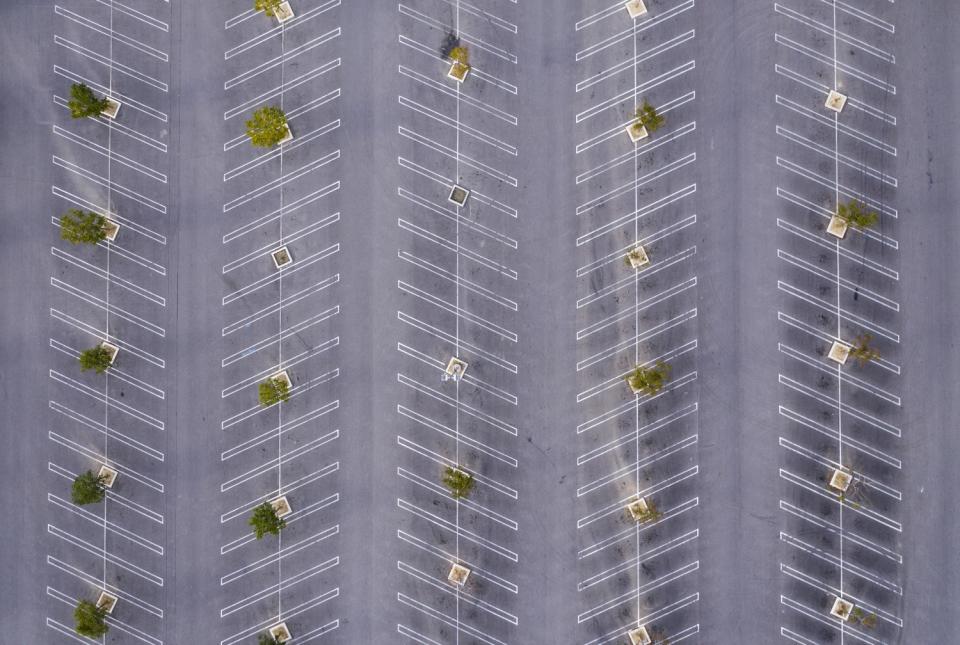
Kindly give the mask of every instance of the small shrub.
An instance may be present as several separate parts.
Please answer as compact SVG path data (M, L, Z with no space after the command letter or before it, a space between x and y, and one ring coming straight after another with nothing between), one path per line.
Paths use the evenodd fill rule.
M474 485L474 477L462 470L446 467L443 473L442 481L449 488L451 495L455 498L467 498Z
M254 7L256 11L262 11L266 16L271 17L275 16L278 9L282 1L283 0L255 0Z
M664 117L658 113L654 107L644 98L642 106L637 109L634 115L637 124L646 128L649 133L652 133L659 129L664 123Z
M94 92L87 86L81 83L77 84L76 83L71 86L70 93L71 97L67 103L73 118L83 118L97 115L109 106L109 102L106 98L98 99Z
M851 226L860 230L873 227L877 222L879 217L876 212L866 209L864 204L855 200L851 200L846 204L839 204L837 208L837 217L845 221Z
M60 217L61 238L74 244L96 244L106 239L106 229L107 219L103 216L94 212L72 209Z
M251 119L246 122L246 133L255 147L271 147L278 144L287 134L287 120L284 113L279 107L271 106L264 106L254 112Z
M671 371L671 366L662 361L657 361L654 366L647 368L637 365L633 373L625 378L631 388L642 391L644 393L652 396L660 391L667 380Z
M71 498L74 504L81 505L89 504L101 502L105 494L104 477L99 476L91 470L89 470L75 477L72 487Z
M282 401L285 402L289 400L289 386L286 381L271 377L259 384L259 400L261 405L266 407Z
M79 600L75 610L74 615L76 632L80 635L92 638L99 638L106 634L109 628L105 621L106 611L89 600Z
M92 369L99 374L104 372L110 367L111 361L111 355L109 351L100 345L82 351L79 357L80 367L83 372Z
M253 528L256 539L260 539L267 533L277 535L286 525L286 521L278 517L276 511L269 502L265 502L254 508L253 512L249 520L249 524Z
M868 334L864 334L857 336L854 343L851 347L849 355L859 361L862 366L869 362L880 358L880 353L871 347L872 335Z

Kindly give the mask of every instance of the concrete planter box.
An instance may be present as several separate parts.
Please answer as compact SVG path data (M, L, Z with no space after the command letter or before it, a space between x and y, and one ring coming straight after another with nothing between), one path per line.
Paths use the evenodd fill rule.
M102 482L105 488L112 488L118 475L118 471L106 465L102 465L98 472L98 477L103 478Z
M287 265L292 263L292 257L287 246L283 246L271 252L271 258L276 268L279 269Z
M649 264L650 262L648 255L643 247L638 245L628 254L627 258L629 263L632 268L637 269L641 268Z
M834 602L830 612L831 615L844 621L848 621L854 608L854 604L837 597Z
M282 24L295 16L289 2L282 2L276 10L275 13L275 17L281 25Z
M841 365L845 364L851 350L850 346L838 341L834 341L827 357Z
M829 482L830 487L842 492L844 492L848 489L852 479L851 475L847 472L841 469L835 469Z
M448 575L448 581L462 587L464 586L471 572L471 570L459 564L453 564Z
M468 367L468 363L456 357L452 357L449 361L445 369L445 375L455 381L461 379L464 375Z
M108 219L106 223L104 224L103 229L106 239L110 241L115 241L116 238L120 229L120 225L113 221Z
M447 77L456 81L459 83L463 83L466 79L470 71L470 66L457 61L453 61L447 73Z
M287 385L288 390L292 390L292 382L290 379L287 371L284 370L271 376L274 381L284 383Z
M107 102L108 100L108 105L105 109L101 111L101 115L111 119L115 119L118 115L122 104L114 99L110 97L106 97Z
M627 510L631 516L636 521L641 521L649 510L649 506L644 498L641 497L627 505Z
M109 353L110 357L109 363L112 367L119 352L119 347L110 343L102 341L99 346L104 349Z
M288 124L285 123L284 126L286 132L284 136L278 141L277 145L281 145L288 142L292 141L294 138L291 130Z
M285 622L283 622L269 628L268 631L273 638L281 643L284 643L291 640L292 636Z
M631 19L637 18L646 14L648 10L642 0L628 0L624 5Z
M844 219L835 215L831 217L831 218L827 228L827 233L839 239L843 239L849 227L848 222Z
M653 642L644 626L628 631L628 635L631 645L649 645Z
M840 93L835 90L831 90L826 100L825 105L826 108L838 113L842 112L846 102L847 98L846 96Z
M447 200L463 208L469 196L470 191L455 184L452 187Z
M107 615L112 614L114 608L118 600L118 597L104 590L105 591L101 591L97 601L96 606L104 610Z
M641 140L646 138L650 135L645 127L637 123L633 123L628 126L625 129L632 143L636 143Z
M292 509L286 496L282 496L269 502L275 511L278 518L282 518L292 513Z

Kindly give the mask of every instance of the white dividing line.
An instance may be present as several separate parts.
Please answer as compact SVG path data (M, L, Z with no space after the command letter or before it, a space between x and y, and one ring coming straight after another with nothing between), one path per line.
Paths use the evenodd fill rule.
M310 82L331 71L340 67L342 60L338 57L323 64L288 81L283 81L282 85L274 87L259 95L236 106L224 112L224 120L226 121L236 117L256 107L280 96L285 92L288 92Z

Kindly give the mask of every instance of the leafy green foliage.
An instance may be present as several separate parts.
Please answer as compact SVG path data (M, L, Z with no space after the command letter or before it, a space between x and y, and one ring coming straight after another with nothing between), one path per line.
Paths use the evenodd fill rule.
M105 621L106 612L105 609L99 608L95 603L88 600L79 600L75 610L74 615L76 632L80 635L92 638L98 638L106 634L109 628Z
M289 386L285 380L281 380L273 377L272 376L259 384L259 402L265 407L272 405L281 401L285 402L289 400Z
M249 520L249 525L253 528L255 535L258 540L262 538L266 533L277 535L286 525L286 521L278 517L276 511L269 502L265 502L254 508L251 516Z
M861 230L873 227L877 222L879 217L876 212L866 209L865 205L855 200L851 200L846 204L839 204L837 208L837 217L846 221L849 225Z
M662 361L657 361L652 367L646 368L638 365L635 369L626 379L631 388L638 390L648 395L654 395L660 391L667 380L671 371L671 366Z
M279 107L271 106L265 106L253 112L252 119L246 121L246 132L255 147L271 147L278 144L287 134L287 121L284 113Z
M469 53L467 47L462 45L458 45L449 52L449 57L454 63L452 73L459 78L463 78L465 74L469 71L471 67L469 61Z
M262 11L266 16L271 17L275 16L278 9L282 1L283 0L255 0L254 7L256 11Z
M60 217L61 238L74 244L97 244L106 238L105 226L108 220L103 216L94 212L72 209Z
M871 629L875 627L877 623L878 617L875 613L868 614L858 607L855 607L850 614L850 621L859 622L864 628Z
M454 498L466 498L472 489L474 484L474 477L462 470L446 467L443 472L442 481L448 488Z
M80 355L79 359L81 370L84 371L94 369L96 373L100 374L110 367L111 359L111 353L105 348L98 344L97 346L83 351Z
M849 355L857 359L862 366L869 362L880 358L880 353L871 347L872 335L868 334L863 334L856 337L854 343L851 347Z
M109 106L109 102L106 98L98 99L94 92L87 86L81 83L77 84L76 83L71 86L70 93L71 97L67 103L73 118L82 118L97 115Z
M654 107L645 99L641 107L637 108L634 117L637 124L646 128L649 133L653 133L664 124L664 117L658 113Z
M73 503L80 505L96 503L100 502L104 497L105 488L104 483L105 477L98 476L95 472L89 470L82 473L75 478L72 485L71 496Z

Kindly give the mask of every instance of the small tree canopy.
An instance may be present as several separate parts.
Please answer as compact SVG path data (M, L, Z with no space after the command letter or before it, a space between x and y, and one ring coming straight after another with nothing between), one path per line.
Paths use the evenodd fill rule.
M105 477L98 476L95 472L89 470L82 473L75 478L72 486L71 497L74 504L82 505L96 503L100 502L104 497L105 488L104 483Z
M880 353L871 347L872 336L870 333L857 336L850 350L850 355L860 361L861 365L865 365L868 362L880 358Z
M255 507L249 521L250 526L253 528L255 535L258 540L262 538L267 532L276 535L287 525L284 519L278 517L276 511L269 502L265 502L260 505Z
M88 600L79 600L74 612L75 624L75 629L78 634L84 636L91 638L98 638L106 634L109 628L105 621L106 610L98 607L95 603Z
M469 67L469 52L466 46L460 45L459 44L451 49L449 55L450 59L464 66Z
M71 85L70 93L71 97L68 102L68 106L71 112L72 118L82 118L97 115L109 106L109 102L106 98L98 99L92 89L82 83L76 84Z
M97 244L106 238L105 228L107 221L105 217L97 213L89 211L85 212L77 209L72 209L60 217L61 238L75 244Z
M635 371L625 378L632 388L639 390L649 395L653 395L660 391L668 378L672 367L663 361L657 361L654 366L647 368L640 366L636 366Z
M271 106L265 106L255 111L250 120L246 121L247 134L255 147L271 147L279 143L287 135L287 121L284 113L279 107Z
M79 359L81 370L84 371L94 369L98 374L103 372L110 367L111 361L111 354L107 349L99 345L83 351L80 355Z
M864 204L854 199L845 204L839 204L837 208L837 217L844 220L850 225L860 230L872 227L877 223L879 217L877 213L871 210L867 210Z
M254 7L256 11L263 11L266 16L271 17L275 16L278 8L282 1L283 0L255 0Z
M474 477L462 470L446 467L443 473L442 481L448 488L454 498L466 498L472 489L474 484Z
M661 127L664 123L664 119L648 101L644 99L642 106L637 109L634 115L637 123L646 128L648 132L652 133Z
M282 401L286 402L289 398L289 387L286 381L270 377L259 384L259 400L262 406L266 407Z
M269 632L264 634L260 634L258 638L258 645L281 645L280 641L276 640Z

